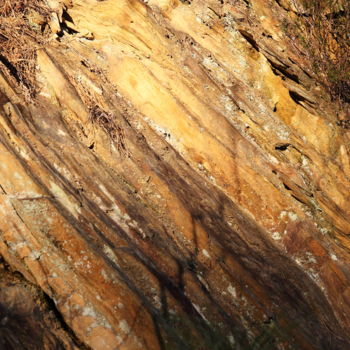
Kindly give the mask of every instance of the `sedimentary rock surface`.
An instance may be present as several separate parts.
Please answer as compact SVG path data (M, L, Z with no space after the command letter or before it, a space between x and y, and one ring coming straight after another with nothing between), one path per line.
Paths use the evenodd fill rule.
M43 329L58 328L49 338L30 343L33 348L72 348L104 350L115 349L346 349L350 348L349 189L349 132L337 125L338 116L297 45L283 30L283 22L296 16L292 1L160 0L48 1L50 14L45 42L36 52L36 92L29 97L10 71L0 77L0 255L18 276L10 290L14 300L25 298L31 300L20 313L31 312L34 318L27 320L29 331L38 321ZM6 292L0 292L0 308L11 310ZM6 313L1 313L0 330L6 323ZM41 299L46 306L33 311Z

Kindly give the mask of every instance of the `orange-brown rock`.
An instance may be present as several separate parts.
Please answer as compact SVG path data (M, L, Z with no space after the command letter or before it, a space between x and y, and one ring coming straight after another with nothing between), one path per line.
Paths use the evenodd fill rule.
M309 69L308 62L282 28L283 17L294 15L293 1L244 0L148 0L89 0L51 1L51 21L47 30L52 30L46 45L38 50L36 66L37 94L29 101L14 79L3 73L0 78L0 253L7 263L32 285L36 285L51 299L69 331L63 337L77 337L59 344L102 350L181 349L345 349L350 348L349 189L350 183L349 132L337 125L337 116ZM21 298L20 289L14 298Z

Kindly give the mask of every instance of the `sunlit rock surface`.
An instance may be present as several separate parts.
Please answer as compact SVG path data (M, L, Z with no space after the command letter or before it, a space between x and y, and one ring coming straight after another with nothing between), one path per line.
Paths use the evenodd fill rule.
M30 283L39 287L52 301L51 306L67 328L62 348L120 349L350 349L349 192L349 134L336 125L337 118L321 87L316 84L307 61L282 28L283 18L294 15L293 3L288 1L150 0L74 0L70 1L50 1L54 23L50 24L53 37L37 54L37 96L29 103L14 82L6 76L0 77L0 253L8 264Z

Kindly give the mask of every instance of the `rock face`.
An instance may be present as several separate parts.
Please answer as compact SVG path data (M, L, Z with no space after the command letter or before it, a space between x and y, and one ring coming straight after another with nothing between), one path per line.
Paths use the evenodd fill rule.
M51 11L51 39L37 52L36 73L37 94L29 101L9 73L0 75L0 253L10 267L22 275L12 288L13 300L28 298L27 311L34 313L38 290L51 301L31 323L29 329L38 322L48 330L55 321L57 330L47 348L133 349L349 349L350 345L349 192L350 185L349 134L337 125L337 116L325 93L317 83L297 45L283 30L283 20L294 15L293 1L251 0L196 0L190 1L168 0L89 0L55 1L48 1ZM0 292L0 308L10 309L5 294ZM42 321L50 308L56 310L51 321ZM30 344L27 348L43 349L43 343ZM2 312L0 330L6 321Z
M73 334L66 331L66 325L60 319L59 315L54 313L50 304L51 300L47 299L40 289L27 281L23 281L23 277L11 271L7 265L0 261L0 271L1 275L0 290L0 312L1 316L0 331L0 348L9 350L22 349L85 349L84 345L79 343Z

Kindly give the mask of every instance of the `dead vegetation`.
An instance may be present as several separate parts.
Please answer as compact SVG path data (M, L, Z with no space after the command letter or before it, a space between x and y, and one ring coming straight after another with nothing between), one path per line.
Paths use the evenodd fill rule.
M0 70L11 79L15 79L18 84L22 87L27 97L32 98L35 94L35 76L36 54L37 49L43 46L47 39L46 30L46 26L50 13L44 1L38 0L0 0Z
M71 81L84 105L89 109L89 121L92 125L97 126L102 129L109 138L111 143L115 146L119 153L119 154L124 156L128 154L125 143L125 136L124 131L117 121L117 116L105 104L94 91L94 89L90 87L79 78L79 76L71 77ZM91 72L98 75L106 84L106 78L101 69L92 65L86 59L82 64Z
M90 108L90 121L95 124L99 125L102 129L110 138L113 143L117 148L118 152L122 155L126 155L127 151L125 145L125 137L124 132L121 126L117 125L115 121L116 119L113 113L107 112L97 105Z
M312 69L319 81L325 87L332 97L333 101L337 101L342 104L346 104L350 103L350 2L347 0L292 0L293 5L297 10L297 17L291 22L286 24L285 30L289 36L296 37L303 47L303 51L312 65Z

